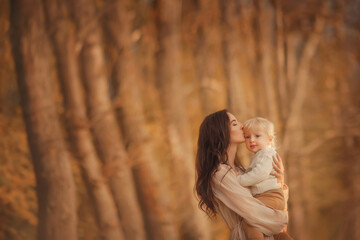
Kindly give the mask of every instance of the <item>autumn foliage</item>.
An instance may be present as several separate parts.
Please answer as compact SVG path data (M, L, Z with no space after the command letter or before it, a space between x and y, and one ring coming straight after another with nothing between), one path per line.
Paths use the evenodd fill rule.
M137 239L166 240L228 239L229 232L221 219L209 220L198 208L193 190L196 143L199 125L206 115L216 110L227 108L241 121L258 115L274 121L278 142L278 150L285 162L286 181L290 189L288 232L297 240L326 239L360 239L360 80L360 26L359 3L354 0L304 0L215 1L205 0L80 0L76 1L46 0L2 0L0 4L0 239L14 240ZM245 166L249 163L249 153L242 146L238 152L238 162Z

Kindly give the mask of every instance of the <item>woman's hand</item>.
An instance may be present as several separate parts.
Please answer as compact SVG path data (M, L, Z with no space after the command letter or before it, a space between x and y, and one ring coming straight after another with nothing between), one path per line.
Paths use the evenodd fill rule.
M272 164L275 170L274 172L269 173L277 178L277 182L281 184L281 186L284 186L284 168L283 163L281 158L278 153L275 158L273 155L273 162Z

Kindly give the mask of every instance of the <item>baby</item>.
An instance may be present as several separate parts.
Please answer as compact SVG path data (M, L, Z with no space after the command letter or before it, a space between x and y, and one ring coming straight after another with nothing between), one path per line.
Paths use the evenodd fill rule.
M253 196L262 202L267 206L274 209L283 210L285 209L285 201L284 194L276 179L277 178L269 174L273 171L273 156L276 156L274 126L271 122L263 118L259 117L247 120L244 124L245 143L248 150L254 153L249 166L244 174L238 176L237 179L242 186L249 187ZM243 228L248 239L264 239L263 233L251 226L244 220L242 223Z

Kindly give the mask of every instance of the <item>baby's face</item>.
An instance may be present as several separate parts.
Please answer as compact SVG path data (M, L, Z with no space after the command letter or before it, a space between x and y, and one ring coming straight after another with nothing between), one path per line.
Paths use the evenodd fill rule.
M244 130L244 134L245 138L246 146L248 150L254 153L258 152L258 151L271 145L272 138L265 133L265 132L258 129L253 129L249 130Z

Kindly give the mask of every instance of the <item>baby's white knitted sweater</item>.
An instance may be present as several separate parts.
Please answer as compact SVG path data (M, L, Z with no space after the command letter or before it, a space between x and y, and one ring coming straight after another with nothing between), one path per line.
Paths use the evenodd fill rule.
M273 156L276 156L276 151L270 146L258 151L252 158L251 162L245 173L236 177L241 186L250 187L252 195L260 194L269 190L276 189L280 188L280 184L278 184L275 176L269 174L274 170L272 165L273 161Z

